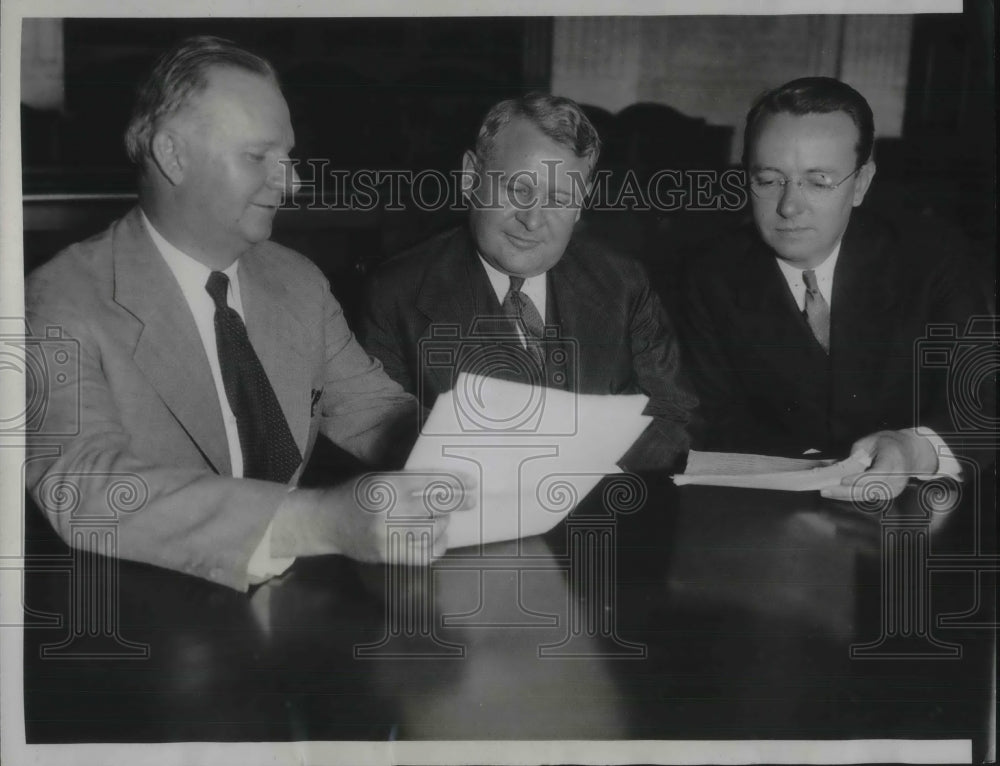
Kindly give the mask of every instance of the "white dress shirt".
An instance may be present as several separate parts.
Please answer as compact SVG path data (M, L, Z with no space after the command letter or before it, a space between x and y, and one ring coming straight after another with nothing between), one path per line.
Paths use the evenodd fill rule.
M840 243L838 242L832 253L818 266L812 270L815 274L819 291L830 307L832 313L832 302L834 273L840 250ZM780 258L776 258L777 263L789 286L800 312L805 309L806 286L802 276L804 270L791 265Z
M520 292L532 300L544 324L546 315L547 285L546 273L524 279ZM510 287L510 276L495 268L479 255L479 259L485 270L498 302L502 305ZM522 346L526 348L526 343L520 323L517 323L517 330Z
M917 429L903 429L929 440L938 458L938 474L919 478L931 478L935 476L946 475L957 479L961 474L961 465L943 440L931 429L924 427ZM835 268L842 244L838 242L831 254L820 264L813 269L816 277L818 289L830 308L831 318L833 314L833 289ZM804 270L791 265L780 258L775 259L801 312L805 307L806 287L801 275Z
M214 321L216 306L205 288L212 270L174 246L161 235L142 212L142 220L154 244L175 277L194 318L215 384L227 440L233 477L242 478L244 467L237 421L227 398L218 355ZM293 563L294 558L276 558L270 556L271 525L269 524L248 565L248 573L254 581L281 574ZM239 261L222 271L229 279L227 303L244 319L238 274Z

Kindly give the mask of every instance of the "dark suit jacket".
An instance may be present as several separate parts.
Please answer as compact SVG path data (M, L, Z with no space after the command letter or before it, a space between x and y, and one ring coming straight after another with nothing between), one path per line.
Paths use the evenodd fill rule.
M949 410L948 365L933 361L917 366L930 323L947 324L961 338L971 315L984 309L963 262L945 246L903 235L892 227L856 210L844 235L834 278L829 356L819 346L798 309L773 254L749 225L722 243L721 247L691 264L684 284L681 327L705 426L695 446L709 449L774 452L794 455L811 448L837 455L844 455L854 441L878 430L931 426L948 441L961 430ZM955 348L958 341L944 339L943 346Z
M86 522L103 519L114 526L118 556L183 571L241 589L248 587L246 565L289 487L275 483L232 477L227 442L217 392L194 319L177 282L145 230L138 207L101 234L69 248L27 277L26 308L30 332L44 339L48 330L60 335L28 345L41 355L36 366L50 374L28 379L28 401L42 414L28 440L27 489L67 543L86 544ZM261 243L240 257L239 277L249 337L270 381L305 463L320 432L363 461L375 462L390 449L399 430L415 424L415 402L374 363L354 339L322 273L304 257L271 242ZM116 507L115 484L122 481L135 487L135 507ZM51 365L58 348L68 352L68 363Z
M696 402L682 381L677 343L671 325L640 263L575 240L548 274L547 320L558 316L560 341L568 344L575 361L566 367L566 389L585 394L626 394L644 392L650 399L646 412L655 419L624 458L621 464L633 470L669 467L688 446L686 427ZM431 407L438 394L451 390L456 372L484 370L467 367L476 355L455 354L452 362L428 354L428 340L441 328L457 328L462 343L472 346L483 328L495 326L477 319L497 316L502 312L467 230L463 227L436 237L384 265L371 279L360 333L363 345L407 391L416 393L426 407Z

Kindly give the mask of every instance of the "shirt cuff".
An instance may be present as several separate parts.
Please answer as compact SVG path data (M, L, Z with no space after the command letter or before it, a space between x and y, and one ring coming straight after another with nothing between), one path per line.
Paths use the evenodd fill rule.
M267 527L261 541L251 556L247 568L247 573L251 584L255 585L282 574L294 563L295 557L274 557L270 555L273 520Z
M933 474L924 474L913 476L918 480L930 480L946 476L960 481L962 474L962 469L960 463L943 439L932 429L925 427L918 427L904 430L917 436L927 439L930 443L938 459L938 465L937 472Z

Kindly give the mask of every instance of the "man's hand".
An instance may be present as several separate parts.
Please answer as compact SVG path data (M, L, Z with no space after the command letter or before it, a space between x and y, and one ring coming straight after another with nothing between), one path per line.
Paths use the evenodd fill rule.
M937 455L930 441L911 430L897 431L880 431L856 441L851 449L851 455L866 454L871 458L871 464L864 472L845 476L839 485L821 490L821 495L826 498L849 501L870 496L871 492L885 487L893 498L899 495L905 487L910 476L934 474L938 469Z
M294 491L276 513L272 528L271 556L294 556L339 553L360 561L374 562L428 560L432 552L431 547L445 535L451 511L475 510L479 502L476 482L469 475L404 471L367 474L331 488ZM405 545L389 547L389 532L392 525L415 521L432 528L429 538L423 535L400 535Z

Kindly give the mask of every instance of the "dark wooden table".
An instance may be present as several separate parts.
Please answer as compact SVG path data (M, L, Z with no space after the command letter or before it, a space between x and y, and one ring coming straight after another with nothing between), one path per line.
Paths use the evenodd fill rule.
M817 493L789 493L674 486L664 477L607 479L567 520L543 537L450 553L426 569L361 565L336 556L299 560L285 577L243 594L153 567L47 550L34 558L26 577L25 716L28 743L340 740L847 740L892 738L970 740L974 762L989 753L995 697L995 523L992 480L909 488L896 503L862 509L822 500Z

